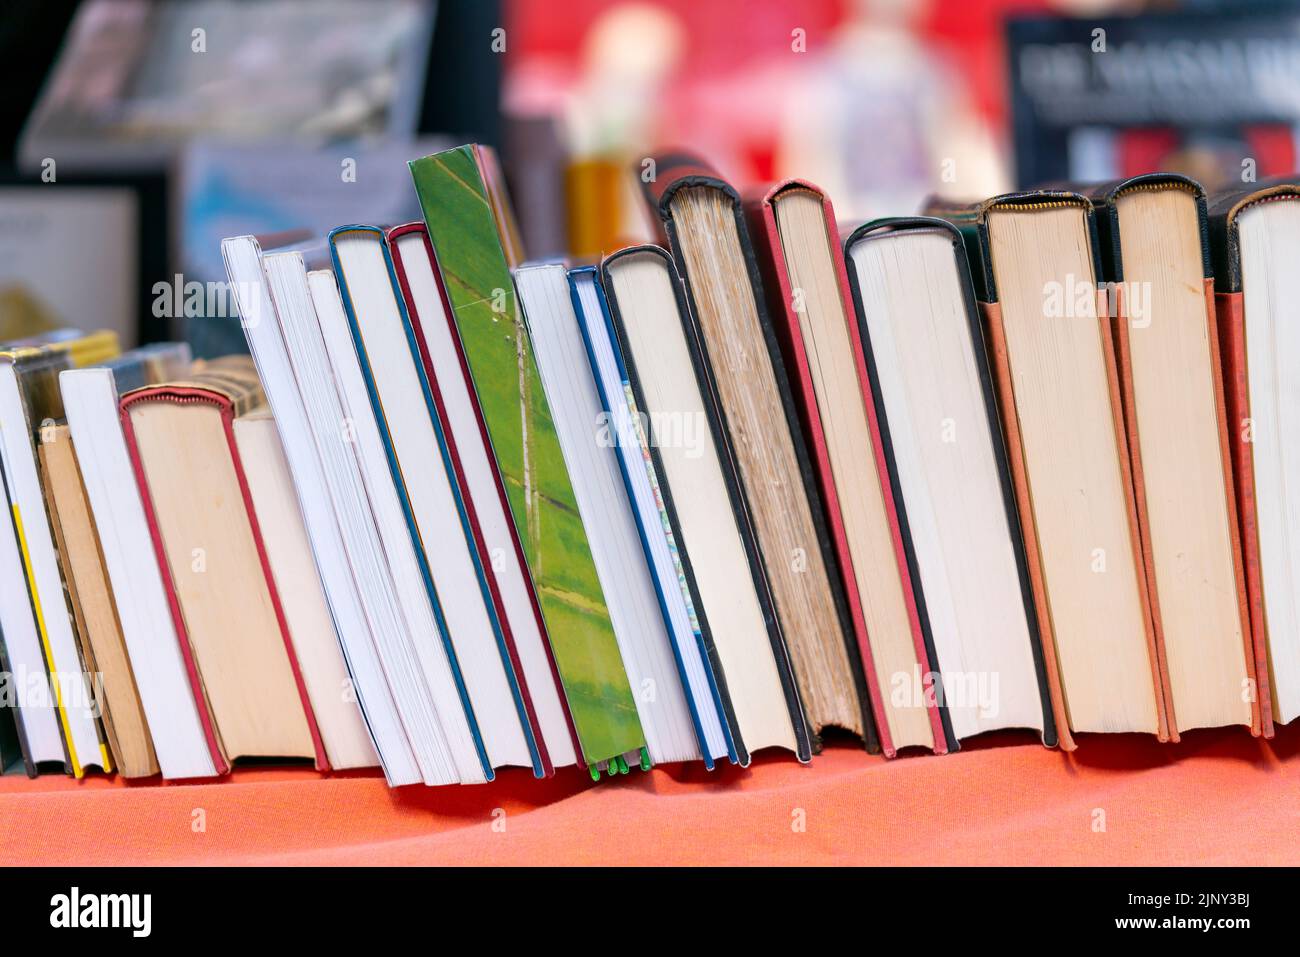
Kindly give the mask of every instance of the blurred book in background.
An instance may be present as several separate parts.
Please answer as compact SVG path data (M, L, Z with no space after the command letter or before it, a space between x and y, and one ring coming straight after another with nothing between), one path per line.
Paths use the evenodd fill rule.
M301 136L325 140L370 135L412 135L416 127L433 25L434 4L413 0L325 0L306 5L291 0L270 0L254 4L222 0L151 2L147 0L94 0L81 6L21 138L18 151L20 166L37 169L45 157L54 157L67 169L151 170L165 164L177 146L196 133L242 138Z
M225 277L220 240L233 233L304 239L323 236L337 224L360 222L402 223L418 217L420 209L405 166L408 160L446 147L447 141L430 137L335 145L324 149L293 142L245 144L199 140L184 150L179 163L179 215L180 261L186 281L213 282ZM186 302L176 333L189 339L199 357L242 351L243 332L226 310L208 310Z

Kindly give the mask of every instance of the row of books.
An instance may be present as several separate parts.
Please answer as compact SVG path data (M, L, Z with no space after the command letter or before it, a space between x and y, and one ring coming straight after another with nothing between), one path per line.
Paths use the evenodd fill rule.
M1300 710L1300 616L1290 488L1300 487L1300 458L1286 440L1300 411L1300 336L1286 319L1300 301L1300 185L1280 181L1212 199L1186 177L1158 174L1085 189L1020 193L840 231L826 195L800 180L741 195L694 156L659 155L645 193L663 226L664 244L627 247L589 266L525 262L493 153L466 145L409 164L424 220L396 227L340 226L324 242L263 251L254 236L226 239L222 254L251 354L192 364L182 345L155 345L117 357L112 336L62 334L0 354L0 445L15 535L0 536L0 607L8 672L33 675L16 712L25 762L181 779L221 775L238 759L306 759L323 769L381 765L390 785L484 782L504 766L614 773L674 761L747 763L758 750L783 747L805 762L836 729L891 757L908 748L947 753L971 735L1014 727L1071 750L1078 732L1146 732L1171 741L1192 727L1242 725L1265 737Z

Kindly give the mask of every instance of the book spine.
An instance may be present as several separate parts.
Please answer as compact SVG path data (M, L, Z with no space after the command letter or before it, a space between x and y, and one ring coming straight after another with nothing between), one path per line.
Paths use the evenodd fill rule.
M1129 481L1125 486L1136 531L1134 550L1135 563L1139 571L1139 586L1147 606L1150 631L1148 639L1157 699L1164 705L1159 711L1158 739L1175 742L1179 740L1158 595L1153 543L1148 510L1134 389L1127 309L1121 283L1116 285L1116 303L1113 316L1108 318L1109 304L1105 292L1099 292L1097 302L1103 338L1109 343L1115 359L1107 364L1108 375L1113 378L1113 391L1117 390L1119 402L1112 404L1117 421L1117 441L1122 451L1127 451Z
M517 299L502 237L511 246L504 192L474 147L460 147L411 162L410 170L452 307L451 312L484 417L496 468L517 492L508 501L547 626L546 630L578 740L578 753L593 772L602 763L612 767L627 753L644 749L645 739L576 504L534 357L526 318Z
M999 304L995 302L980 302L979 307L986 331L986 341L994 376L994 383L1007 448L1009 468L1021 522L1021 528L1041 643L1049 693L1060 749L1073 752L1078 746L1072 735L1066 707L1053 626L1050 615L1032 502L1030 495L1015 399L1009 365L1008 347Z
M1250 413L1242 293L1213 293L1218 339L1222 347L1221 357L1227 422L1226 437L1236 481L1236 500L1249 627L1246 655L1248 677L1253 681L1258 712L1258 734L1266 738L1274 736L1274 722L1267 653L1267 628L1264 609L1256 506L1254 470L1250 444Z

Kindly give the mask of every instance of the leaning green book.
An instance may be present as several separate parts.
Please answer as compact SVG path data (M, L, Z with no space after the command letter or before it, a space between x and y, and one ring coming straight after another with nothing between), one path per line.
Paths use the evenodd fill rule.
M487 168L491 156L478 146L462 146L416 160L409 164L484 423L534 585L554 659L586 765L592 769L603 762L624 770L623 755L643 749L644 736L539 374L526 325L518 306L509 268L521 258L502 186Z

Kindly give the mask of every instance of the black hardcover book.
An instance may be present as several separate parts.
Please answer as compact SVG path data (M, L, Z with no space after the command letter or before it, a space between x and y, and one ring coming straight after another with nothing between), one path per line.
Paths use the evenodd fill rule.
M852 731L870 747L877 744L865 676L815 478L815 474L765 296L758 263L739 194L698 157L672 154L655 157L656 177L645 185L646 197L659 219L683 280L693 330L734 458L735 471L771 594L775 620L791 658L812 745L819 748L822 731L832 727ZM838 683L847 675L852 685L846 689Z
M867 360L872 396L875 404L897 512L903 529L904 548L912 577L926 648L941 672L944 664L934 645L932 625L926 604L924 584L908 522L905 491L900 481L892 436L878 369L878 362L865 312L861 284L853 255L854 248L859 242L919 231L938 232L948 237L956 265L966 329L969 335L969 356L975 368L1001 496L1001 503L1015 564L1041 706L1043 744L1056 748L1058 740L1047 676L1038 615L1008 455L1006 439L998 409L993 376L963 240L960 231L949 222L928 216L882 218L866 223L848 233L844 242L845 258L856 319ZM949 708L942 709L945 729L954 750L960 745L953 730Z

